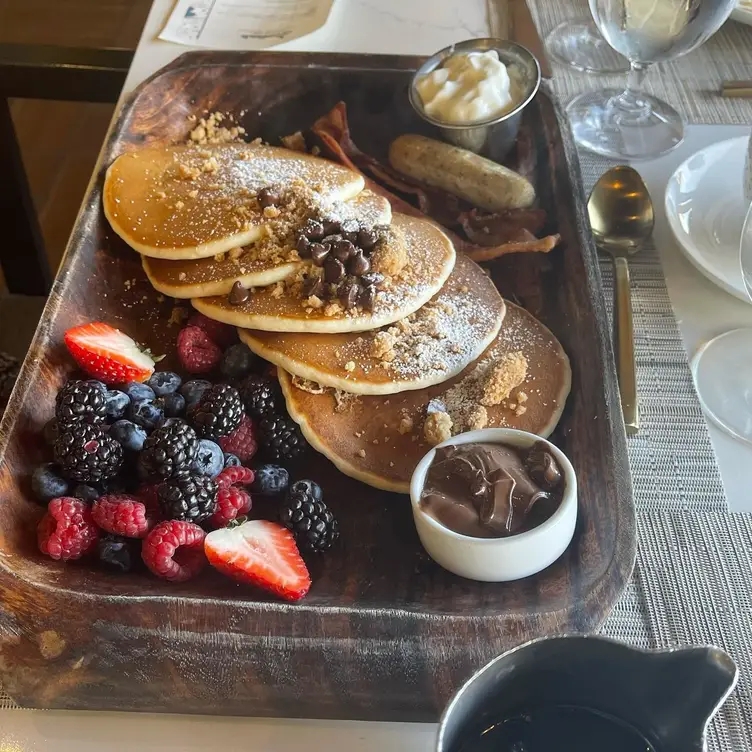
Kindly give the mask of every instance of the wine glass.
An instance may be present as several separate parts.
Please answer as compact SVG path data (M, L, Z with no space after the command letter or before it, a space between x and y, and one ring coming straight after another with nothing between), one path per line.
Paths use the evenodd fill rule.
M683 139L683 125L680 114L665 102L642 92L642 86L649 64L674 59L695 49L717 31L735 7L736 0L588 0L595 23L609 44L629 60L630 68L626 87L623 91L612 89L583 93L570 102L567 108L575 140L585 148L608 157L623 160L632 160L656 157L677 146Z
M611 47L602 36L592 19L593 18L563 21L553 29L546 38L546 48L550 57L560 63L568 65L582 72L600 74L611 74L629 71L629 63L626 58Z
M691 367L697 393L704 411L717 425L736 438L752 444L752 328L740 328L725 333L711 340L698 351L692 360ZM741 270L748 296L752 299L752 204L747 213L740 241L740 254Z

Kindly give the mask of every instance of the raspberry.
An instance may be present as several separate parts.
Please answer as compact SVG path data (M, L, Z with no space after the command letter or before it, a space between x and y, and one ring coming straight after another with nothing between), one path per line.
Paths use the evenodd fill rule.
M158 577L174 582L183 582L198 574L206 564L206 560L203 547L205 532L196 524L185 521L170 520L157 524L144 540L142 548L142 558L146 566Z
M218 442L223 452L235 455L244 463L249 461L257 451L258 445L255 435L255 431L253 423L247 415L242 414L240 425L231 433L227 436L219 438Z
M78 499L70 497L61 497L50 501L47 512L38 525L38 544L41 552L57 560L70 560L80 558L95 547L99 535L99 531L93 520L89 505Z
M210 372L220 363L222 352L203 330L194 326L190 326L181 330L177 339L177 349L179 358L186 371L194 374Z
M95 523L106 532L130 538L142 538L146 536L150 526L147 516L145 504L133 497L122 495L107 495L99 498L92 506L92 516Z
M217 508L209 521L212 527L217 528L224 527L239 516L245 515L250 511L252 503L250 495L245 490L233 486L221 487L217 495Z
M255 476L254 471L248 468L240 466L232 466L224 469L215 479L220 489L229 487L235 485L248 485L252 483Z
M187 327L196 327L200 329L217 345L221 348L227 348L236 341L236 329L227 324L213 320L196 311L189 319L187 323Z

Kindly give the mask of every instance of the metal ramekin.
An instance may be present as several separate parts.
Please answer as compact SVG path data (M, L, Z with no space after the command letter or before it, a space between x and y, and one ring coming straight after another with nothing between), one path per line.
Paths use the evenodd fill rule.
M428 59L415 73L409 86L409 99L414 110L426 121L439 128L444 139L453 144L498 161L504 157L514 144L518 134L522 112L538 91L541 80L541 73L538 61L530 51L515 42L492 38L477 38L457 43L441 50ZM436 119L426 114L416 87L416 80L444 64L444 60L457 53L483 52L494 49L503 63L516 69L523 84L523 96L518 105L512 110L498 117L468 125L448 123Z

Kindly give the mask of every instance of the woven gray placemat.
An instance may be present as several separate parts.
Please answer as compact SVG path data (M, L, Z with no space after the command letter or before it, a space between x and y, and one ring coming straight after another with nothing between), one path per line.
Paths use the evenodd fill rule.
M748 635L752 634L752 590L748 574L752 569L752 515L729 513L708 430L693 385L686 354L670 302L657 249L651 243L630 262L641 426L639 434L627 441L637 515L638 553L632 580L603 627L603 634L645 648L662 648L694 644L714 644L728 651L740 668L740 684L709 729L708 750L718 752L752 749L752 652ZM581 170L586 192L612 164L607 159L581 152ZM607 305L611 314L613 283L611 259L603 258L600 265Z
M752 124L752 100L723 98L718 95L722 80L752 79L752 26L728 21L714 36L698 49L674 61L652 66L647 76L645 86L647 91L667 101L685 116L689 122L721 124ZM582 73L551 60L553 69L553 84L564 103L577 94L597 88L623 87L627 74L603 76ZM559 23L572 19L582 20L591 18L587 0L527 0L543 37Z

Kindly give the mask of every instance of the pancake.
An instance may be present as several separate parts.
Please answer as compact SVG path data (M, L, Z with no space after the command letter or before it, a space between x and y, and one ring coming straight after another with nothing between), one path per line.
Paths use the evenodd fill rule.
M239 329L240 338L257 354L294 375L325 386L360 394L387 394L427 387L450 379L479 357L499 333L505 311L505 305L494 284L475 263L463 254L458 254L453 271L440 291L425 305L406 319L378 330L359 333L325 334L278 333Z
M168 259L190 259L210 257L233 248L248 245L260 237L266 217L255 196L263 188L287 189L295 185L306 188L323 201L352 199L364 188L363 176L333 162L278 147L233 143L205 147L183 146L141 149L119 156L107 170L103 191L103 206L106 217L117 234L129 245L143 255Z
M283 284L253 290L247 301L238 305L230 304L227 295L193 299L192 304L199 311L210 318L242 328L282 332L334 333L372 330L392 323L409 315L424 305L440 290L454 266L455 252L451 242L438 226L426 220L395 213L390 227L401 239L398 245L403 245L407 253L407 265L397 278L392 279L388 288L380 290L372 309L368 311L358 306L347 311L338 304L311 307L299 294L292 294L282 290Z
M432 446L424 438L422 428L429 402L439 399L453 418L452 434L480 425L463 425L466 416L478 406L474 391L479 384L486 384L489 373L502 357L513 357L521 351L527 361L527 372L523 380L501 404L484 408L487 414L486 427L508 427L529 431L545 437L554 429L561 415L571 384L571 372L568 358L553 334L529 313L507 301L507 311L501 331L480 359L450 381L424 389L387 396L360 396L323 388L316 393L299 388L288 373L278 368L279 378L290 414L300 425L303 433L312 446L327 457L345 474L379 489L407 493L413 468Z
M301 264L295 245L297 227L291 231L279 227L279 223L272 219L267 224L265 237L242 249L234 249L214 257L192 260L172 260L142 257L143 268L155 290L172 297L184 299L228 294L237 280L245 287L261 287L273 284L294 272ZM388 200L368 190L364 190L350 201L327 203L322 210L323 217L340 221L355 220L364 226L387 225L391 222L391 208Z

